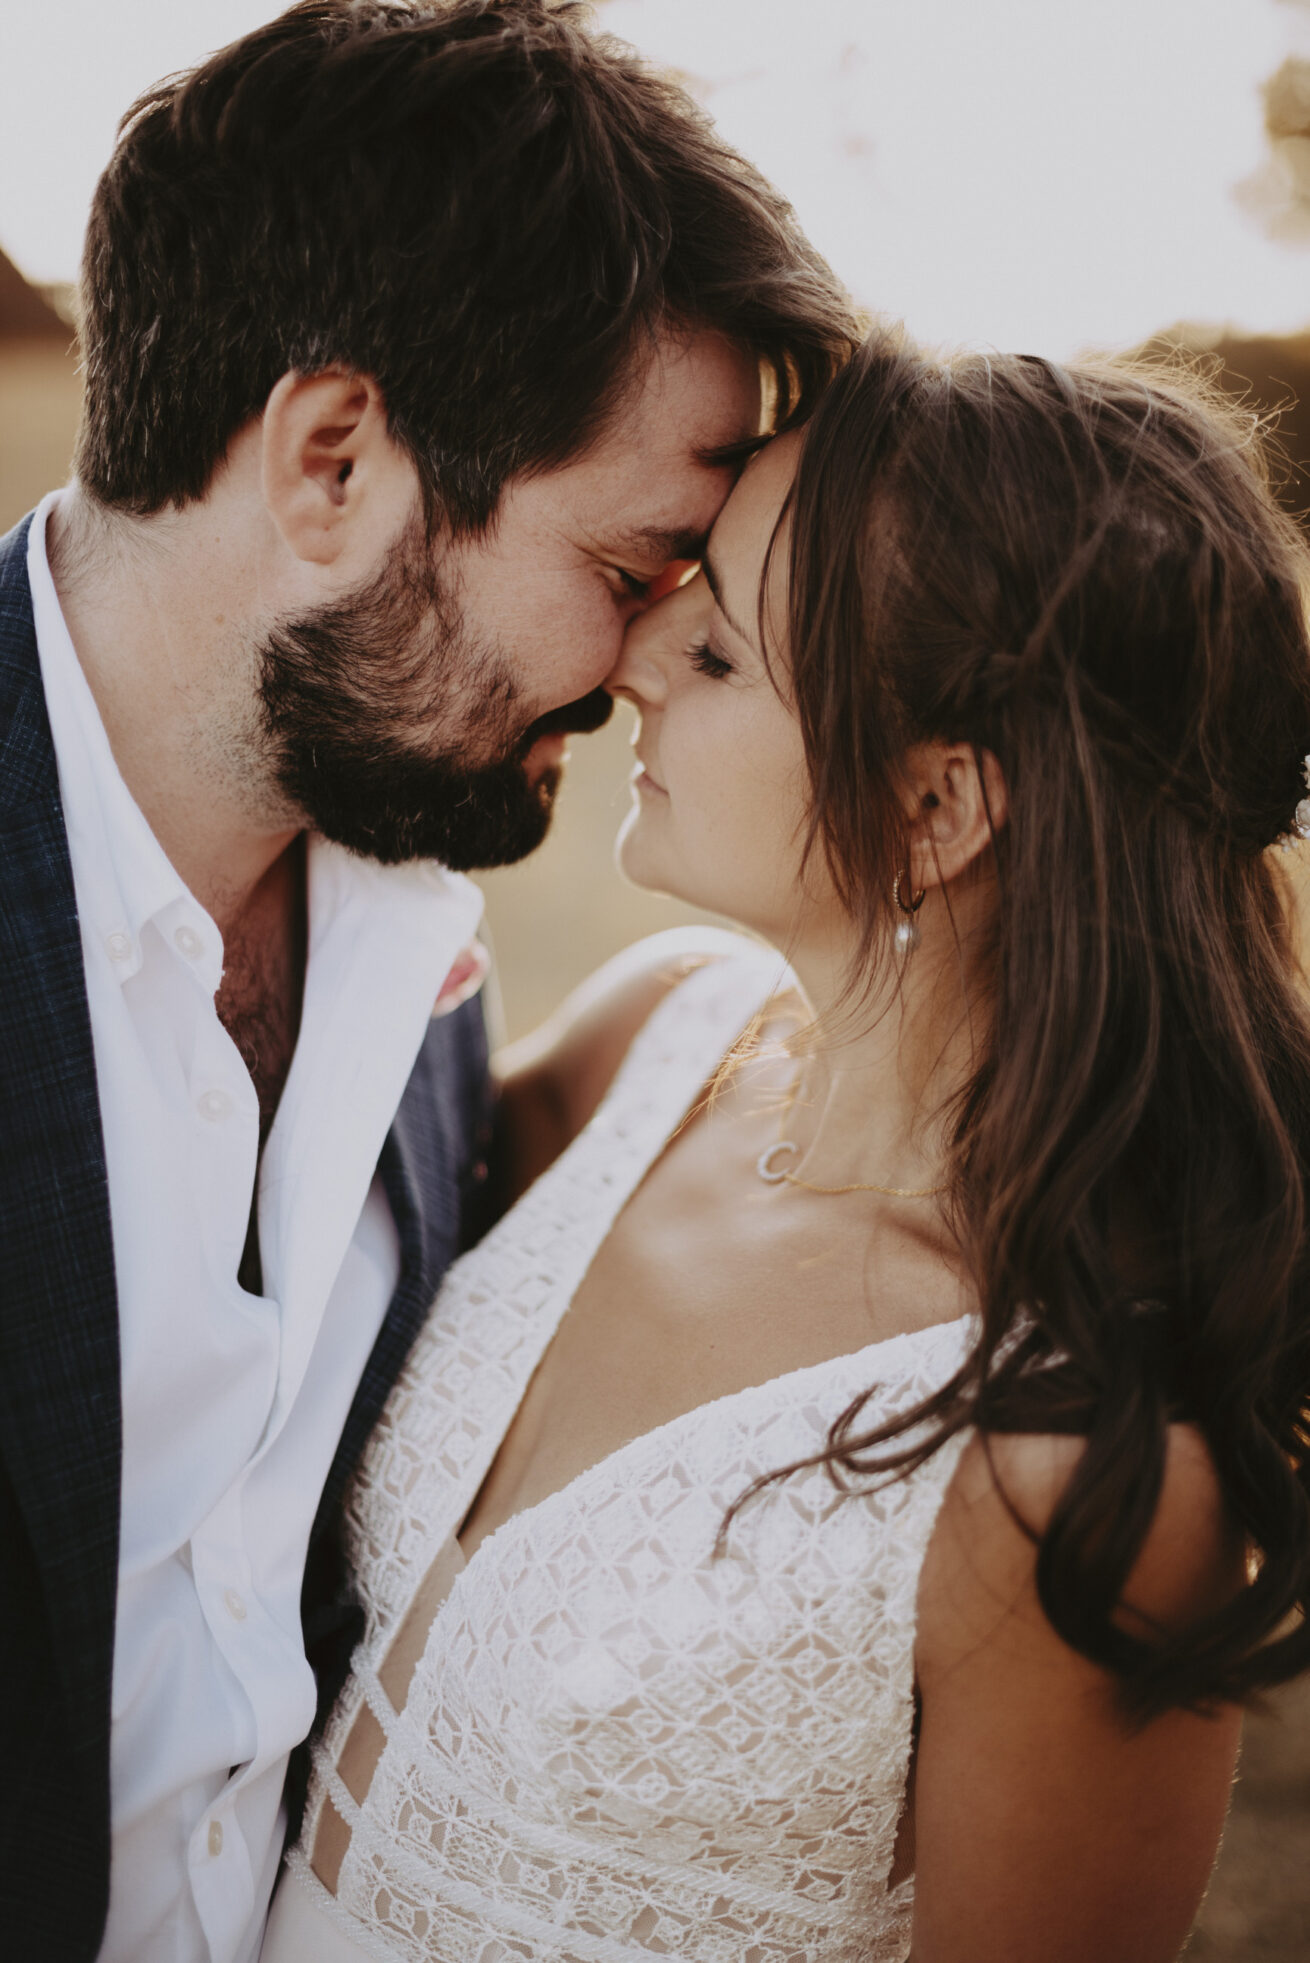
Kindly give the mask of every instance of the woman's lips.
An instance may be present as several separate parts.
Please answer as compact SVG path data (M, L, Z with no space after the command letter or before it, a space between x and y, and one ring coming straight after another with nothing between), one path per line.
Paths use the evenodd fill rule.
M640 794L651 796L667 796L665 789L650 773L648 767L639 759L632 777L633 788Z

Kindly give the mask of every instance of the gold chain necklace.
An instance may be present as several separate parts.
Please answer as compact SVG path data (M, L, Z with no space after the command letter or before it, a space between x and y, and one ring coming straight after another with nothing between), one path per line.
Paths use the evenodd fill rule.
M821 1186L804 1180L784 1168L778 1169L774 1162L783 1153L798 1159L802 1156L799 1144L784 1134L799 1097L803 1071L797 1077L782 1115L779 1138L761 1152L756 1162L756 1172L763 1182L772 1185L786 1183L798 1189L824 1196L840 1196L862 1192L872 1192L892 1197L907 1198L933 1197L947 1190L946 1183L923 1189L904 1189L871 1182L831 1186Z

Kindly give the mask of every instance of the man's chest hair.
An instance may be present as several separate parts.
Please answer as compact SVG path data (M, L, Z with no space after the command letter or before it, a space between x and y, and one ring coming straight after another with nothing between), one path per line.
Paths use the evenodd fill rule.
M304 957L292 922L284 922L280 933L276 923L265 920L257 933L246 929L230 936L225 946L224 972L215 1003L219 1017L247 1067L259 1100L261 1143L271 1127L292 1061L300 1024L304 979Z

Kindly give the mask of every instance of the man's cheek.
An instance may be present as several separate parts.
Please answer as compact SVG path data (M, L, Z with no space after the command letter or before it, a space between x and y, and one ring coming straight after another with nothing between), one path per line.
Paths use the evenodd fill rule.
M598 600L593 596L579 603L575 612L552 632L549 660L557 690L562 689L567 699L575 699L587 694L604 682L618 661L622 646L624 619L613 599L607 593Z

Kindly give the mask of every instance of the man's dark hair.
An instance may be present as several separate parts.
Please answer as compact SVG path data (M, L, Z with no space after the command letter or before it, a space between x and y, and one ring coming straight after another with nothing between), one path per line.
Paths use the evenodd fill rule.
M854 323L841 286L802 236L785 201L723 143L686 93L616 40L592 33L576 0L305 0L272 22L149 92L129 111L93 201L81 279L86 398L75 463L81 484L105 505L143 516L202 496L238 428L260 413L280 376L340 365L378 382L394 437L414 457L428 514L458 533L485 527L508 479L578 455L620 405L643 340L662 330L715 329L760 358L776 386L775 421L797 416L849 352Z

